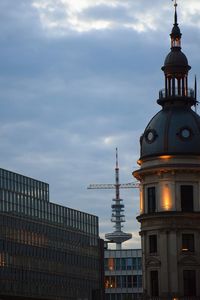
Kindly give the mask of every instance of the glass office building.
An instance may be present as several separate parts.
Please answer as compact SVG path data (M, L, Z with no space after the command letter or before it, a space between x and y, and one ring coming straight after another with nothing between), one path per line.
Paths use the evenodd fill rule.
M141 258L142 256L141 249L131 249L115 250L111 250L107 249L105 252L105 300L132 300L141 299L142 295L142 262Z
M2 169L0 169L0 298L8 299L17 296L21 299L27 299L31 297L35 299L70 300L83 300L102 299L102 268L102 251L101 249L98 228L98 217L49 202L49 185L43 182L18 174Z

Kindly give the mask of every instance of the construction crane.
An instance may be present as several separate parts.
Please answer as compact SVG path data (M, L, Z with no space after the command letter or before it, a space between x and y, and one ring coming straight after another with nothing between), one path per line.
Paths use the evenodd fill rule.
M118 150L116 147L116 157L115 178L115 184L90 184L87 189L115 189L115 198L113 199L114 203L114 204L111 205L112 211L112 215L111 220L115 225L114 224L115 231L111 233L106 234L104 237L112 242L116 243L116 249L119 250L121 249L121 245L123 242L132 238L132 234L123 232L122 229L123 226L122 223L125 222L124 208L123 199L120 199L120 189L123 188L139 188L139 183L137 182L121 184L119 182L119 175L118 154Z
M116 188L116 184L91 184L86 188L89 189L114 189ZM119 188L127 188L125 189L132 188L139 188L139 183L137 182L133 182L131 183L119 184Z

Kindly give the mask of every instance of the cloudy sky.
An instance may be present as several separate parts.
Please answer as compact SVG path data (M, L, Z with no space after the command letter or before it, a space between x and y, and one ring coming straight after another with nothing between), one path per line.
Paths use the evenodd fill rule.
M164 78L160 68L170 47L169 36L173 21L173 4L171 0L9 0L0 0L0 163L1 167L50 183L51 201L88 212L99 216L101 236L113 230L110 220L111 210L110 206L115 191L87 190L88 183L114 183L115 147L119 147L120 182L133 182L132 171L138 167L136 162L139 157L139 138L150 118L160 109L156 102L159 89L163 88ZM192 67L190 74L190 85L193 86L194 74L200 79L200 61L199 57L200 37L200 0L180 0L178 10L179 22L183 36L182 45ZM140 247L139 226L136 219L139 209L138 189L120 190L126 206L126 222L124 231L133 233L134 238L125 244L125 247Z

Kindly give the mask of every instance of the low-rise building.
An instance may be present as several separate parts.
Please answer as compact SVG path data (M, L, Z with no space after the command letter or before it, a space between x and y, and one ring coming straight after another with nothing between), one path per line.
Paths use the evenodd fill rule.
M140 299L142 292L142 262L141 255L142 257L141 249L131 249L111 250L107 249L104 253L105 257L104 259L105 263L105 300L127 300Z

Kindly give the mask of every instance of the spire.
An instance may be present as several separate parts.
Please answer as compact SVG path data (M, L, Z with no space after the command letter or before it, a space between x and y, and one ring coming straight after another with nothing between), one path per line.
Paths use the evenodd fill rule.
M178 5L176 1L177 0L171 0L175 2L174 5L175 9L174 18L174 25L171 32L170 37L171 35L171 49L178 49L176 48L180 49L181 47L181 39L182 33L181 35L180 29L178 25L177 7Z
M177 20L177 8L178 4L177 4L176 0L175 1L174 5L175 9L174 20L174 25L178 25ZM175 0L171 0L173 1Z

